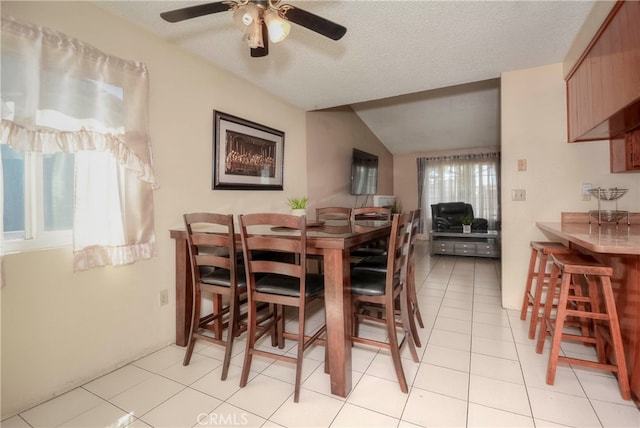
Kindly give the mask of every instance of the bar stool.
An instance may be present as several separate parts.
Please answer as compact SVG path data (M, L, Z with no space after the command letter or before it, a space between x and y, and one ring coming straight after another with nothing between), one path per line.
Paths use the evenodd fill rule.
M542 299L543 292L549 283L550 274L547 270L548 257L552 254L562 254L571 252L572 250L561 243L557 242L547 242L533 241L530 243L531 251L530 260L525 292L521 312L521 320L525 320L528 308L533 307L528 334L529 339L534 339L537 326L540 319L540 310L545 308ZM534 278L535 280L535 289L534 286Z
M541 354L547 334L553 338L549 359L546 383L553 386L558 362L562 362L610 371L616 374L623 399L630 400L630 386L619 324L611 282L613 271L612 267L601 264L591 256L574 252L565 254L551 254L553 264L550 281L557 284L557 278L561 277L560 289L548 290L541 327L536 348L537 353ZM595 345L597 353L597 362L559 355L561 340L572 341ZM581 320L588 320L591 328L578 330L581 334L572 334L564 331L566 317L575 317ZM552 318L551 313L552 301L558 297L556 318ZM607 362L606 344L610 344L612 348L611 363ZM569 293L571 288L583 290L572 295ZM604 299L604 306L600 301L600 294Z

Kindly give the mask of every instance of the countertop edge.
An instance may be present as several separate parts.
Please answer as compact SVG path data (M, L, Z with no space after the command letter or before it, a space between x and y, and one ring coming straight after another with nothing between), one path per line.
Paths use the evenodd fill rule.
M640 230L640 229L634 226L628 227L627 232L627 236L630 240L630 245L620 245L596 242L596 238L592 238L590 232L592 227L601 227L596 225L582 224L565 224L558 222L535 222L538 228L591 251L599 253L640 255ZM639 244L634 246L636 242Z

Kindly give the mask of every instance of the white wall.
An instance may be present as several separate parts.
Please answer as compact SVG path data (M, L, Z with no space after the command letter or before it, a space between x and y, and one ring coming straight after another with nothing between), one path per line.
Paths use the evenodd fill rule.
M305 113L224 71L217 69L102 10L90 2L2 2L2 16L12 15L23 21L49 27L93 45L106 53L146 63L150 73L150 130L160 187L155 193L155 228L159 255L150 260L116 268L106 267L73 274L71 248L7 255L4 261L5 285L1 292L2 350L2 419L68 390L175 340L174 243L169 237L169 228L182 223L182 213L197 210L237 213L261 210L288 212L287 197L307 194ZM286 132L284 191L211 191L212 147L212 113L214 109L245 118ZM161 307L158 303L158 291L168 288L171 304Z
M502 168L502 214L503 218L502 261L502 298L504 307L515 309L521 306L530 250L529 241L547 239L536 227L536 221L560 221L560 214L564 211L584 212L597 208L597 201L581 201L581 184L587 182L596 186L629 188L629 192L619 200L618 209L640 212L640 174L634 173L614 174L609 173L609 146L607 141L567 144L566 102L562 63L534 68L503 73L501 78ZM511 200L511 189L526 189L526 201L516 202ZM517 172L518 159L527 159L527 172Z

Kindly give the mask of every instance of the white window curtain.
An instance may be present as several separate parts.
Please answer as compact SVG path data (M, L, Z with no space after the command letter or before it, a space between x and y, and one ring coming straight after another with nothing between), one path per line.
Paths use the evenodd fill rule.
M431 205L441 202L465 202L472 205L475 217L487 219L489 229L500 229L500 154L496 152L490 153L421 158L417 159L418 169L418 197L421 210L422 232L431 230Z
M43 153L67 152L75 154L73 241L74 271L105 265L121 265L152 257L156 254L152 189L156 186L148 127L148 72L144 64L108 55L87 44L55 31L2 18L2 121L0 129L0 143L9 145L15 150Z

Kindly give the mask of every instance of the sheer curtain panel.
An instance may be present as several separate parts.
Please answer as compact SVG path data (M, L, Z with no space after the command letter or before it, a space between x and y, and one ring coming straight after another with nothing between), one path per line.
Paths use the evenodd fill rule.
M61 152L74 154L73 236L74 270L82 270L98 266L127 264L156 255L152 190L156 185L148 127L148 72L144 64L108 55L87 44L55 31L3 18L1 40L2 117L0 143L7 144L15 151L47 154Z
M500 225L500 182L499 178L500 166L500 154L496 152L488 153L433 157L417 159L418 173L418 195L422 218L422 231L427 232L431 229L431 204L442 202L465 202L473 205L474 217L487 219L489 229L498 229Z

